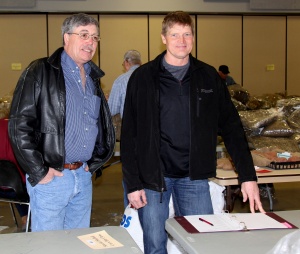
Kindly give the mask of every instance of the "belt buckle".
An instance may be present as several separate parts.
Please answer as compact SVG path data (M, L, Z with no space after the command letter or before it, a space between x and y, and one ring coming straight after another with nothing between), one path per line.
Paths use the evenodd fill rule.
M71 170L72 170L72 165L74 165L74 161L73 163L69 163L68 165L68 169Z
M77 169L83 165L83 163L79 161L78 161L76 162L75 162L64 164L66 169L73 170Z
M79 162L78 161L76 162L69 163L74 166L75 166L76 169L79 168Z
M78 163L76 162L71 162L73 163L68 163L68 168L69 170L73 170L73 165L76 165Z
M76 167L77 170L80 166L81 168L81 166L83 163L79 161L75 161L77 162L70 163Z

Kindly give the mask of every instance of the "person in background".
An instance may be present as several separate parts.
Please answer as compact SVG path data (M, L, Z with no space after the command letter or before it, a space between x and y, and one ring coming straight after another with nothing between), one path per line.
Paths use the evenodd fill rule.
M142 64L141 59L141 54L136 50L128 50L124 55L123 61L122 65L125 71L125 73L121 74L114 82L108 99L108 103L112 116L118 115L119 113L122 119L127 86L128 81L132 73ZM126 208L129 202L128 201L126 188L124 184L124 182L122 182L123 187L124 191L124 207Z
M20 167L17 162L12 149L9 138L8 131L8 119L0 119L0 134L1 138L0 147L0 160L7 160L15 164L20 174L22 181L25 187L25 173ZM22 230L25 231L26 227L28 211L28 205L16 204L15 205L19 214L21 218ZM10 198L15 198L16 195L14 191L10 189L4 188L0 188L0 195L1 197Z
M122 125L121 146L123 179L127 187L129 203L138 210L139 217L143 230L144 252L148 254L158 253L163 254L167 253L167 234L165 230L165 223L169 215L169 201L172 194L176 216L182 216L213 213L212 203L209 190L208 178L216 177L216 147L218 130L221 130L222 136L228 152L231 156L239 174L244 202L249 201L251 212L259 211L264 212L260 199L257 183L257 177L239 114L231 101L229 91L222 83L217 71L211 66L194 58L191 54L194 42L194 23L189 14L182 11L175 11L166 15L162 23L161 39L166 46L166 51L160 54L153 60L143 65L134 72L129 79L125 101Z
M120 114L122 119L125 99L128 80L133 72L135 70L142 64L141 60L141 56L139 52L136 50L128 50L124 55L124 57L122 65L125 71L125 73L121 74L114 82L108 99L108 103L112 116L117 115L115 114Z
M229 71L229 69L227 65L221 65L219 66L219 70L218 72L222 80L226 86L232 85L236 84L236 83L232 77L227 74L231 73Z
M100 86L100 79L105 73L91 61L95 53L100 39L98 21L92 17L83 13L79 13L66 18L61 26L63 41L63 47L58 49L49 57L38 59L32 62L22 74L15 89L11 107L9 125L9 134L12 146L17 160L26 173L26 184L29 195L32 213L31 222L31 231L59 230L77 228L86 228L90 226L90 222L92 199L92 174L103 166L112 156L115 140L115 136L108 105Z

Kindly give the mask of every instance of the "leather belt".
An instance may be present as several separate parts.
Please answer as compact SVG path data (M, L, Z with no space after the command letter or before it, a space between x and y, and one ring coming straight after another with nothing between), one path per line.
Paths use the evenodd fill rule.
M67 169L71 170L75 170L81 167L83 164L83 163L79 161L77 162L70 163L68 164L64 164L64 168Z

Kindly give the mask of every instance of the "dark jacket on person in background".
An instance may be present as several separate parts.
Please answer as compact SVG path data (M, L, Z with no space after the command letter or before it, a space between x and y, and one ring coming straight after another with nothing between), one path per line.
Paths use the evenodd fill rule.
M65 149L66 91L63 71L61 65L61 54L64 48L60 48L48 58L44 58L33 61L26 69L21 76L17 84L12 101L9 124L9 134L16 159L29 176L29 182L33 186L43 179L48 172L50 166L62 172L65 161ZM91 173L93 173L101 168L110 158L113 152L115 141L115 135L109 109L105 98L100 86L100 78L105 74L94 63L90 61L91 71L90 75L95 86L95 90L94 94L101 98L101 104L98 125L99 129L94 150L91 159L87 162Z
M189 176L192 180L205 179L216 176L216 148L218 131L221 131L227 150L231 156L238 172L240 182L251 181L256 181L257 179L251 155L241 121L237 111L232 102L227 87L223 85L217 71L211 66L189 55L190 66L188 71L190 76L190 145L189 168ZM166 52L164 52L155 59L139 67L132 75L129 81L126 96L122 126L121 147L123 176L129 193L138 190L145 188L157 191L163 191L165 187L162 171L160 167L160 110L159 94L160 88L160 72L163 71L162 60ZM181 122L174 122L175 126Z

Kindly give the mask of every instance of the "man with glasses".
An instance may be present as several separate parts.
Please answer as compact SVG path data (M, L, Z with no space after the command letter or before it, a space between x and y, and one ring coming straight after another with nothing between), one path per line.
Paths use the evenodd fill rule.
M167 50L151 61L143 65L132 74L128 84L123 115L121 145L123 178L127 187L129 203L138 210L139 217L143 230L144 254L166 253L167 235L164 228L169 215L169 202L171 194L174 202L175 215L180 216L214 213L209 190L208 178L216 176L216 154L217 134L220 129L227 149L239 173L239 179L242 185L243 201L249 200L251 212L259 211L264 212L260 199L256 174L246 138L238 113L231 100L228 90L222 83L217 71L211 66L195 58L190 54L192 50L194 41L194 26L192 18L187 13L180 11L168 13L163 20L161 36Z
M16 158L21 166L26 172L27 189L30 196L30 203L32 212L31 221L31 231L57 230L90 227L90 222L92 199L92 174L101 168L109 159L113 152L115 137L109 109L100 86L100 78L105 74L92 61L100 39L98 21L86 14L80 13L68 17L62 24L63 47L58 49L48 58L44 58L33 61L22 74L17 84L14 94L11 108L9 126L9 134Z

